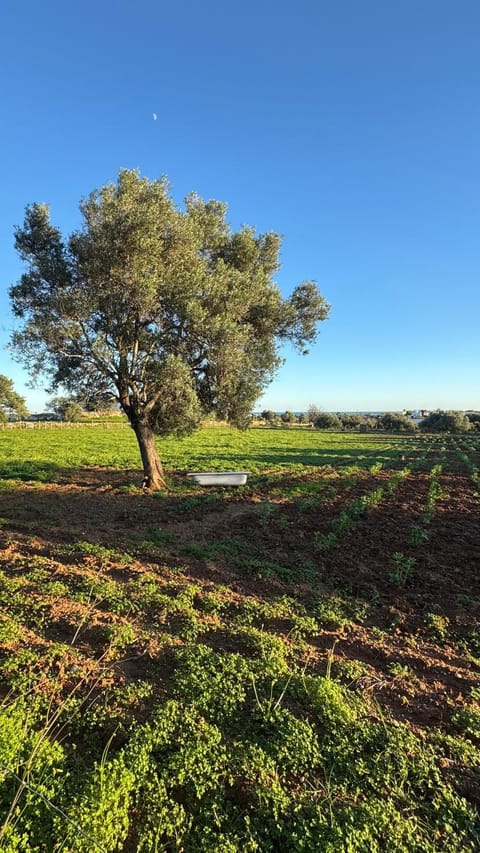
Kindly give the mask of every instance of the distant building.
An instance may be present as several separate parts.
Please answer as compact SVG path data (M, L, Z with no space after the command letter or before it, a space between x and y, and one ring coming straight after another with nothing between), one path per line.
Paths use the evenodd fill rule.
M418 409L420 410L416 410L408 412L404 412L404 414L408 414L408 415L412 420L417 421L421 420L428 416L429 415L429 411L424 409Z

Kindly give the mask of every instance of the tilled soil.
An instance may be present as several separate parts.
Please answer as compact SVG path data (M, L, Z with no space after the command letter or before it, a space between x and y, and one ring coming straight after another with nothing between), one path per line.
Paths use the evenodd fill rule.
M0 538L2 569L13 577L22 571L21 555L27 565L36 557L50 558L52 577L59 580L88 566L88 555L74 550L80 541L106 548L101 561L102 573L120 583L154 570L165 583L174 579L180 586L193 579L208 592L221 583L236 606L245 599L274 599L284 595L299 598L315 616L318 602L335 593L364 605L365 616L330 625L321 619L319 632L305 636L305 666L307 671L324 673L327 665L340 666L349 660L364 667L353 680L357 689L371 694L386 712L417 727L449 727L451 719L480 678L480 499L469 477L459 472L440 475L442 493L428 522L425 518L430 473L419 471L407 475L393 494L355 518L354 526L329 549L315 548L316 534L327 534L342 511L356 499L386 485L392 472L365 473L342 478L330 469L255 483L241 492L218 492L218 497L210 500L208 490L161 497L127 491L125 479L108 471L88 469L69 484L24 486L0 493ZM48 600L50 621L40 642L68 642L82 618L80 605L57 593ZM122 621L120 616L100 612L78 636L79 643L101 655L104 630ZM228 652L236 647L231 633L216 628L213 617L208 624L210 642ZM268 629L287 639L292 625L280 621ZM395 566L401 558L412 561L404 577L395 577ZM109 669L108 682L127 677L125 668ZM412 528L421 528L426 534L420 545L412 535ZM138 653L138 669L142 672L148 643ZM120 558L125 551L135 557L126 566ZM135 660L128 665L128 678L135 678ZM275 563L289 575L275 575ZM164 629L175 632L173 620Z

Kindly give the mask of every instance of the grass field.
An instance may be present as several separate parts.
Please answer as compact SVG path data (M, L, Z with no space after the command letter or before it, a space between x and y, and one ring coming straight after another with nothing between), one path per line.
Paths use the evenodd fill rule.
M78 853L90 851L234 853L238 851L374 851L478 851L480 787L480 437L358 435L294 429L205 430L187 439L159 442L169 477L168 494L143 494L138 488L141 474L134 435L127 426L0 431L0 850ZM185 471L238 469L252 471L244 488L207 490L188 483Z
M227 428L209 428L183 439L162 439L159 445L162 458L168 469L176 470L224 470L230 467L249 468L254 474L265 470L325 465L333 465L340 468L354 464L364 467L380 462L386 466L397 463L407 452L409 461L415 461L422 453L425 442L423 438L385 435L344 433L323 433L303 428L259 428L241 432ZM52 482L80 466L109 467L127 472L140 469L139 453L134 434L128 426L91 427L79 425L68 427L51 426L43 430L0 430L0 474L3 478Z

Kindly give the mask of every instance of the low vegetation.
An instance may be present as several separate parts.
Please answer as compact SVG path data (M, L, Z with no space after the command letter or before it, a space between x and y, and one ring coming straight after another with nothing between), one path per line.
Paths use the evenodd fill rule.
M181 440L162 440L169 492L142 493L135 438L127 427L90 428L79 425L52 431L0 431L0 803L0 850L46 853L189 851L309 851L478 851L479 847L480 733L480 587L478 577L478 495L479 437L332 433L288 428L248 430L210 429ZM185 470L250 469L246 487L210 490L190 485Z

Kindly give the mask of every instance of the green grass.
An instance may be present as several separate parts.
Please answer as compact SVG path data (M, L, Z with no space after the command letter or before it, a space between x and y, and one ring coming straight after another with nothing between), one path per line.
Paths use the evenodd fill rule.
M159 451L166 468L172 470L211 470L248 469L255 473L273 469L295 469L301 466L329 465L342 468L354 465L367 469L373 464L381 464L387 467L402 467L401 456L413 463L420 455L424 444L416 437L330 433L298 429L251 429L245 432L220 427L204 429L184 439L169 438L158 440ZM54 481L63 472L83 466L98 466L137 471L140 467L139 453L134 434L128 427L91 428L87 426L74 426L42 430L0 430L0 477L21 481L34 480L43 482Z

